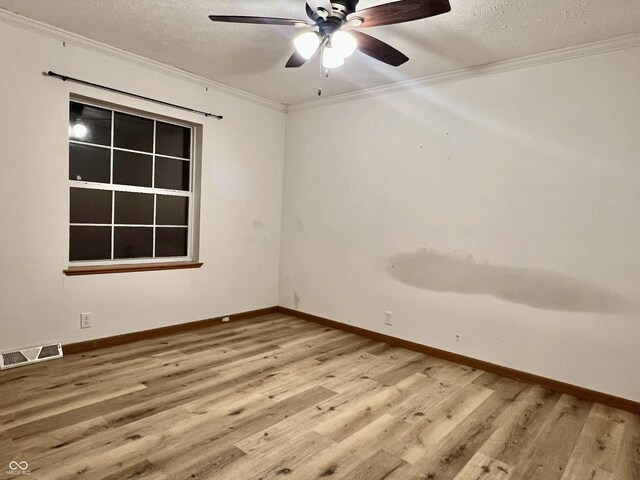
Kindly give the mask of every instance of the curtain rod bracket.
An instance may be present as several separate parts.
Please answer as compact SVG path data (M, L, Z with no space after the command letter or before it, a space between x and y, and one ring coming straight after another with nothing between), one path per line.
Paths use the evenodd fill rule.
M69 81L121 94L171 107L195 113L200 114L206 117L213 117L222 120L223 116L210 113L175 104L129 92L98 84L79 79L65 75L59 74L52 71L43 72L43 75L57 78L63 81Z

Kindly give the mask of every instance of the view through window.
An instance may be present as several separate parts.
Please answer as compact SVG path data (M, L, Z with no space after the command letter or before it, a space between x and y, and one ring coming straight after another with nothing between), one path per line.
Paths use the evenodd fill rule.
M70 235L69 262L113 263L133 259L141 261L178 260L190 260L191 254L193 191L193 129L186 125L123 112L90 104L70 101L69 128Z

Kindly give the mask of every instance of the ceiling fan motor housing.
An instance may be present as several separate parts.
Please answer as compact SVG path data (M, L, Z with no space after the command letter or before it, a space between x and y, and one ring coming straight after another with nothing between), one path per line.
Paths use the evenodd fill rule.
M320 19L317 22L318 27L320 33L322 37L329 37L336 31L340 29L343 24L342 20L336 17L328 17L326 20Z
M344 20L350 14L355 12L359 0L333 0L331 2L333 9L333 15L337 16Z
M359 0L336 0L331 2L332 8L331 15L325 18L319 17L316 21L320 33L322 37L331 37L332 34L341 28L346 21L347 16L354 12L355 12Z

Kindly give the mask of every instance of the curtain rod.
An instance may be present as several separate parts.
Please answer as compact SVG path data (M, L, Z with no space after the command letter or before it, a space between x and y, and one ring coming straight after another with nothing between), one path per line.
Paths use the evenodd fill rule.
M210 113L186 107L156 99L121 90L106 86L82 80L72 77L56 73L52 71L44 72L45 75L63 80L64 81L69 81L117 93L122 94L136 98L149 101L163 105L172 107L199 114L203 115L206 117L213 117L222 120L223 116Z

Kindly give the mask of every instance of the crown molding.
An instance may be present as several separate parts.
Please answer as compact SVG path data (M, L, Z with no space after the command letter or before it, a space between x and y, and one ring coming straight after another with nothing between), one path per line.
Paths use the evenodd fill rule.
M470 78L532 67L587 56L640 46L640 33L624 36L577 46L564 48L527 56L458 70L372 88L288 105L287 112L295 112L364 99L431 86L459 81Z
M640 46L640 34L634 34L572 47L565 48L508 60L462 69L410 80L288 105L282 104L206 78L102 43L46 24L0 8L0 22L24 29L98 53L149 69L169 76L224 93L279 112L294 112L369 98L431 86L459 81L470 78L532 67L587 56Z
M0 22L34 32L38 34L120 60L166 75L223 93L280 112L286 112L286 106L282 104L206 78L126 51L102 43L29 18L0 8Z

